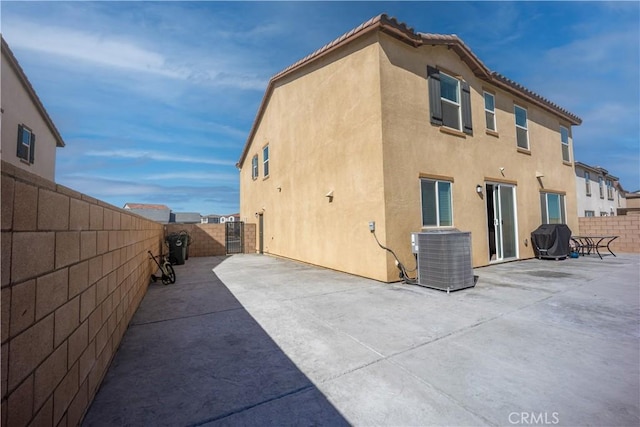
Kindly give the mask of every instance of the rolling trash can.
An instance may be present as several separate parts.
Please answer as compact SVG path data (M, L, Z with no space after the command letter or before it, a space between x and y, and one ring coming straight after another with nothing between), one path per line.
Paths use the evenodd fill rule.
M166 242L169 248L169 261L173 264L178 265L182 265L185 263L187 246L186 241L179 233L170 233L166 238Z

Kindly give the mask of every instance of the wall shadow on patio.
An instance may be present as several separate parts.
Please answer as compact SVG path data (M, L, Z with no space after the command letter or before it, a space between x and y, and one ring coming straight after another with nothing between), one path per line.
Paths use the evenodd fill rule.
M243 307L212 270L225 257L190 258L185 265L176 266L177 282L173 285L152 284L134 317L100 389L84 420L84 425L186 425L190 426L223 424L238 425L348 425L348 423L311 381L305 376Z

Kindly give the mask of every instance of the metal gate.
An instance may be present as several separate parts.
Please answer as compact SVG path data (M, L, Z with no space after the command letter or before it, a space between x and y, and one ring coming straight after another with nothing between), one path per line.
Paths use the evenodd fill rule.
M225 222L225 238L226 250L227 254L236 254L244 252L244 235L243 231L244 227L244 222Z

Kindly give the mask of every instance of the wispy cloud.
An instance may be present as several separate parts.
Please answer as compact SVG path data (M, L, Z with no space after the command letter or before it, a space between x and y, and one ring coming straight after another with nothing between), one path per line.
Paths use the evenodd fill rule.
M13 47L27 49L40 52L44 54L63 56L69 59L84 61L108 67L113 67L133 71L155 74L171 78L186 79L189 74L187 69L171 65L163 55L143 48L130 41L111 36L106 38L97 34L60 27L37 24L24 19L3 22L3 30L11 35L11 43Z
M226 166L233 166L234 162L233 161L210 158L176 155L170 153L130 149L122 149L118 150L88 151L84 154L88 156L98 157L119 158L144 160L163 161L186 163L204 164Z

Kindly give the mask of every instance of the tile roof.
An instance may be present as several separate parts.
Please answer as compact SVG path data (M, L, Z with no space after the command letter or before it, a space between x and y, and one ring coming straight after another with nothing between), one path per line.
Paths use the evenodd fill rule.
M126 203L124 206L125 209L143 209L164 210L171 210L166 205L158 204L153 204L131 203Z
M578 116L560 107L556 104L485 66L482 62L456 34L446 35L415 32L412 28L394 18L384 14L372 18L334 40L276 74L270 79L237 166L241 167L246 157L249 145L254 135L276 81L362 36L372 31L380 31L414 47L429 45L445 45L458 54L462 61L466 63L476 76L504 90L522 98L538 106L563 118L572 124L578 125L583 122Z

